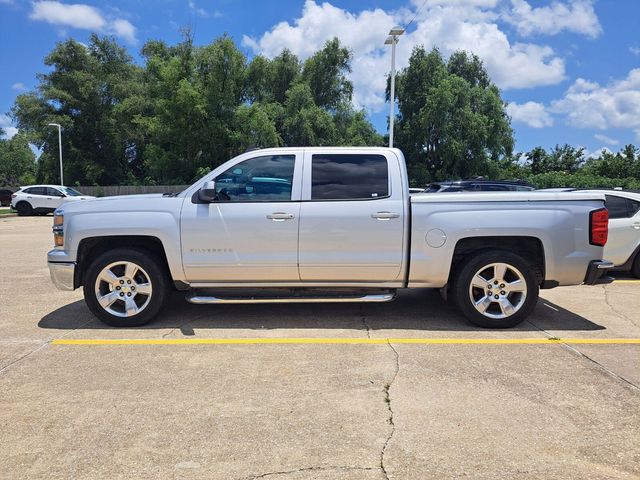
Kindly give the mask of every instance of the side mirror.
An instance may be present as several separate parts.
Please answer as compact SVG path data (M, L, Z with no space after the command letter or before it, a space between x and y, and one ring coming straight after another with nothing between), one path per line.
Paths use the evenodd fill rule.
M210 203L214 201L216 196L215 181L207 181L203 185L198 192L198 197L201 201L205 202Z

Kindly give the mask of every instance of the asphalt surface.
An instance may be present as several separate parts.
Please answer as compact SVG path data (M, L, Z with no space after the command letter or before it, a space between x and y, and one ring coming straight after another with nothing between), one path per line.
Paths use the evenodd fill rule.
M157 321L141 329L113 329L94 319L83 303L81 291L59 292L50 283L45 256L52 242L50 217L0 219L0 479L139 479L379 479L512 478L577 479L640 478L640 343L640 326L640 283L627 278L605 286L568 287L545 291L530 321L508 331L486 331L471 326L434 291L407 291L391 304L251 305L197 306L186 303L178 293ZM89 344L63 343L82 340Z

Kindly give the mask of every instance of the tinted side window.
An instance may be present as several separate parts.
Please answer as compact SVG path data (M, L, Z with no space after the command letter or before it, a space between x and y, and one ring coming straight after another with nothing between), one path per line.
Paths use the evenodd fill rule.
M46 194L47 196L51 196L62 197L63 195L61 192L54 188L48 187L46 189Z
M483 191L508 191L510 190L508 186L504 185L496 184L481 184L480 189Z
M33 188L26 189L25 192L26 193L33 195L46 195L46 188L44 187L31 187Z
M295 162L295 155L276 155L252 158L233 166L215 178L217 196L216 200L223 202L254 202L287 201L291 200L292 185Z
M626 198L610 195L606 195L606 200L605 204L609 212L609 219L624 218L628 217Z
M337 200L370 199L389 196L388 175L388 167L386 158L382 155L352 154L318 154L312 156L312 185L311 200Z
M627 197L626 202L627 200L628 213L629 217L633 217L640 209L640 201L629 199Z

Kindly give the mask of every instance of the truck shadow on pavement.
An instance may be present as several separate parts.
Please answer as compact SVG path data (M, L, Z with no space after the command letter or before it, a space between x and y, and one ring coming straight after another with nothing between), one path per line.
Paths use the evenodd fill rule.
M357 303L323 304L249 304L193 305L186 302L181 293L175 293L165 309L156 319L139 329L180 329L184 336L193 336L196 329L244 329L253 330L296 329L359 330L478 331L484 330L472 325L451 305L443 300L436 290L413 290L401 292L396 300L390 303L368 304ZM530 318L510 331L564 330L586 331L601 330L605 328L583 317L541 298ZM39 328L68 330L79 329L107 330L115 328L102 323L91 314L83 301L76 301L45 315L38 323Z

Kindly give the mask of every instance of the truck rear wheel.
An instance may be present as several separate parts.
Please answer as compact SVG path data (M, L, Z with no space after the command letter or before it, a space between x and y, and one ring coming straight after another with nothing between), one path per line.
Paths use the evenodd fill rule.
M108 325L119 327L131 327L145 325L156 316L165 304L170 292L169 280L160 260L150 252L129 248L118 248L102 254L90 265L86 273L83 290L85 301L91 312Z
M531 313L537 301L539 290L535 273L526 260L510 252L497 250L482 253L468 257L466 263L459 271L454 280L453 293L457 305L462 312L473 324L486 328L510 328L522 322Z

